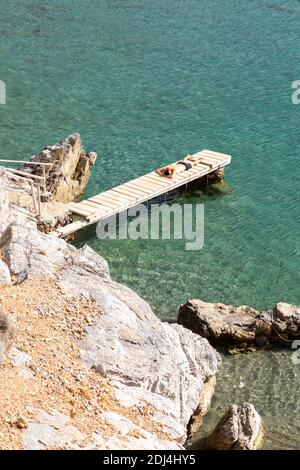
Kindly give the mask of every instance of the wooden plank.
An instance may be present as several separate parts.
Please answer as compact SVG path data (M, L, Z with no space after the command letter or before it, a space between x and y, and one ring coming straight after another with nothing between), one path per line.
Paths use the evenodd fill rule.
M94 197L96 198L92 201L89 201L92 203L97 205L101 204L106 205L110 207L120 207L126 205L127 202L128 204L128 200L113 200L107 197L103 194L102 196Z
M86 218L92 213L90 212L84 211L83 209L77 208L75 209L71 209L72 213L82 216Z
M197 157L198 157L202 155L203 151L200 151L196 153L190 156Z
M79 203L78 202L78 207L84 209L82 210L86 210L90 212L94 212L95 207L93 207L95 206L86 200L84 201L83 201ZM108 209L103 208L103 212L104 211Z
M202 160L204 161L206 159L210 160L214 162L215 162L216 165L220 165L224 160L224 159L216 157L213 155L204 154Z
M130 193L130 195L126 195L122 193L112 191L111 193L107 195L107 197L116 199L117 200L127 203L127 204L134 201L138 201L140 197L140 195ZM106 197L106 192L105 195Z
M101 196L98 196L96 200L96 197L94 201L97 202L99 213L101 209L101 207L105 208L105 207L109 209L115 209L120 206L117 204L102 198Z
M151 188L149 189L154 188L158 189L162 187L161 184L158 183L152 180L147 178L147 175L145 175L143 176L137 180L135 181L139 184L146 184Z
M112 193L117 195L125 197L132 200L133 201L137 202L140 200L141 196L141 194L133 191L130 191L130 188L126 188L122 186L123 187L117 187L112 189Z
M144 187L155 192L162 190L162 186L161 185L149 180L145 179L145 177L143 177L139 180L139 184L142 184L143 186Z
M118 187L113 189L121 192L125 194L131 195L132 193L138 197L138 199L139 201L142 197L149 196L149 191L144 191L139 188L138 188L130 183L129 183L122 185L122 187Z
M132 190L136 190L141 192L141 198L143 197L150 198L154 196L158 190L151 189L144 186L142 182L141 184L140 182L138 183L129 183L127 186Z
M73 212L80 215L86 216L90 214L91 212L91 210L88 210L80 206L80 204L74 203L69 203L68 206L69 209Z
M114 188L114 193L119 194L121 195L119 196L124 196L128 198L132 198L132 202L135 201L137 204L139 200L140 202L141 197L142 197L140 193L133 191L131 191L128 187L127 189L122 187L123 188ZM134 200L133 199L134 197Z
M109 190L96 196L98 198L104 197L112 201L113 202L119 202L125 200L129 200L125 198L125 196L118 194L113 192L113 190ZM134 196L133 198L135 199Z
M230 161L223 159L217 159L216 157L209 155L204 155L205 160L207 158L216 162L216 164L225 166L226 165L229 163L230 163Z
M94 212L94 208L88 205L84 202L80 202L75 208L74 210L80 209L78 210L86 211L88 213Z
M112 209L111 212L105 214L97 213L97 211L89 216L88 219L90 223L95 223L108 218L112 216L113 215L120 213L120 209L118 208L114 208L116 209Z
M125 194L118 192L113 189L109 194L109 197L125 201L133 202L138 200L139 196L136 194Z
M114 206L115 207L119 207L122 202L120 201L113 200L105 196L105 193L101 194L98 195L100 196L95 196L93 199L89 200L92 204L94 204L98 205L102 203L105 204L109 204Z
M159 185L163 188L166 188L171 185L170 184L169 180L165 178L158 175L147 174L146 176L145 174L145 179L150 180L148 181L153 181L153 182L158 184Z
M152 189L155 184L155 182L162 186L162 183L167 179L159 176L160 175L155 175L157 176L157 180L154 181L152 178L148 179L148 177L152 174L147 174L143 176L130 181L127 183L126 184L126 185L129 184L129 183L134 185L137 184L138 186L142 184L142 186L144 182L148 182L146 183L153 185L149 188ZM164 185L165 187L165 184Z
M112 199L105 196L104 197L105 193L101 193L96 196L91 197L88 199L87 200L95 204L100 204L101 200L104 204L104 198L108 203L108 201L113 204L117 204L117 202L120 202Z
M86 222L82 221L77 221L57 229L53 232L58 234L58 236L66 236L86 226Z
M155 175L157 176L149 175L145 175L144 177L143 175L142 181L146 181L149 183L156 184L154 185L159 186L162 188L166 188L171 185L170 184L169 180L163 176Z
M212 152L204 150L205 151L202 151L201 155L206 155L210 156L219 160L226 160L227 158L223 155L219 154L215 152Z
M72 212L85 217L86 218L88 218L92 213L93 215L96 211L99 212L100 212L101 208L99 207L98 209L94 207L85 205L85 203L79 203L75 206L72 206L71 208ZM102 212L104 214L108 213L111 209L107 207L103 207Z
M132 191L132 190L138 193L143 196L146 194L147 195L151 194L152 191L148 189L144 189L143 185L137 179L135 180L134 180L124 184L123 187Z
M103 195L99 196L93 201L91 201L95 204L108 204L114 207L118 207L118 208L126 206L132 202L127 199L122 199L124 200L118 199L119 200L113 199L112 199L104 195L102 196Z
M201 152L211 153L209 154L217 155L224 159L231 159L231 156L227 154L222 153L214 151L211 151L207 149L205 149Z
M99 208L99 203L91 201L87 199L88 200L86 200L83 202L85 206L87 206L91 208Z

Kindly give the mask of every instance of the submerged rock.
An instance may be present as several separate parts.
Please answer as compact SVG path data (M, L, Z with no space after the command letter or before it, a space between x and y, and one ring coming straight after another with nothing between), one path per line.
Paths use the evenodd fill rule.
M253 350L253 346L258 347L264 346L271 342L286 344L300 336L300 307L295 306L283 303L276 304L272 311L260 312L250 307L246 306L235 307L218 303L207 303L200 300L191 300L180 307L178 318L178 323L214 343L226 344L230 346L230 351L234 353L241 350L248 351Z
M207 447L216 450L255 450L263 446L264 432L262 419L251 403L245 402L239 406L235 404L231 405L207 440Z

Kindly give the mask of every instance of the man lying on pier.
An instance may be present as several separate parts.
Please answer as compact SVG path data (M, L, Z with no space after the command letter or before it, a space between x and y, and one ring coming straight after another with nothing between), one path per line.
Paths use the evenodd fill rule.
M190 169L195 165L200 162L201 158L201 156L192 156L188 155L182 160L175 163L162 168L156 170L156 173L164 177L170 178L172 179L174 175Z

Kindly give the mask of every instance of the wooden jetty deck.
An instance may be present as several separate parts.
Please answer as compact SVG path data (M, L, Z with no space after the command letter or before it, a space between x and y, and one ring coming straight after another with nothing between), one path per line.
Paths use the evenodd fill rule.
M231 161L231 156L221 153L207 150L203 150L193 155L194 156L201 157L200 161L190 169L177 174L171 179L160 176L154 171L135 179L77 203L69 203L68 206L71 212L80 217L80 219L56 230L55 234L60 237L67 236L89 225L93 224L145 202L185 185L228 165Z

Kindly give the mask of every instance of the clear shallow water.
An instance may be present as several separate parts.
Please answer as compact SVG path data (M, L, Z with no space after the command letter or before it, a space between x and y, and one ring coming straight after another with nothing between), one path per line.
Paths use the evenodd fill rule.
M270 307L278 300L300 304L299 273L299 190L300 106L291 105L291 82L300 78L299 36L300 2L295 0L280 2L263 0L241 1L157 0L149 1L60 0L1 1L0 77L7 85L7 106L0 106L1 158L26 158L46 145L57 141L72 132L80 132L86 149L98 151L99 158L86 192L88 196L135 177L189 153L208 148L231 154L234 160L226 172L226 189L196 196L180 195L179 202L203 202L205 206L205 248L198 252L185 252L182 242L132 241L97 241L93 227L81 235L77 244L87 242L110 262L112 277L130 286L148 300L162 319L176 319L179 304L192 297L235 304L248 304L261 309ZM287 363L285 356L273 354L255 364L264 373L267 361L274 363L283 374ZM262 408L266 407L260 382L249 380L247 390L256 395ZM290 390L283 378L277 382L276 397L282 404ZM276 418L283 427L288 415L295 418L294 407L290 402L285 413L276 412ZM300 386L299 372L294 371L295 390ZM275 376L273 368L267 378L271 387ZM280 436L275 435L273 446L280 445ZM243 360L237 359L237 368L244 368ZM223 394L231 399L231 391L224 388Z
M277 349L273 351L258 351L252 354L233 356L223 356L222 367L217 379L217 384L211 407L211 411L205 416L198 439L193 446L202 448L205 438L214 428L231 403L240 403L247 401L252 402L263 418L266 434L263 449L300 449L300 427L299 416L300 412L299 389L299 365L293 365L290 351Z

